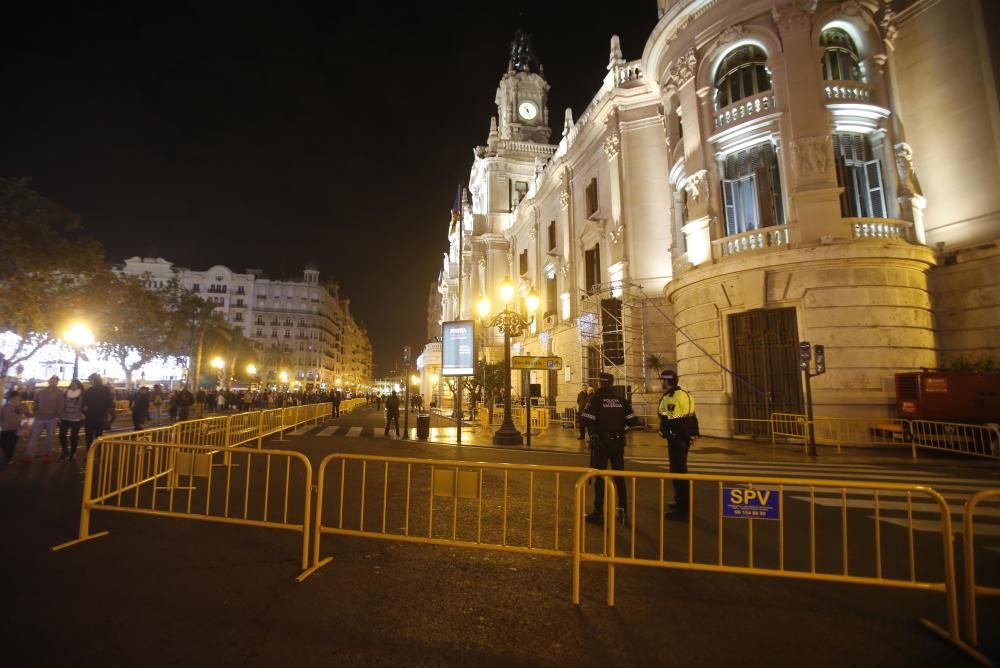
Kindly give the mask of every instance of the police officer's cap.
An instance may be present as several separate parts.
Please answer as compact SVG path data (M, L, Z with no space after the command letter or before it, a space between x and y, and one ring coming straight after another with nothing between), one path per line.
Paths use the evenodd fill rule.
M599 383L602 385L609 386L613 384L614 380L614 377L611 373L603 372L598 375Z
M672 384L676 383L678 379L678 375L676 371L670 370L664 370L660 373L659 377L661 380Z

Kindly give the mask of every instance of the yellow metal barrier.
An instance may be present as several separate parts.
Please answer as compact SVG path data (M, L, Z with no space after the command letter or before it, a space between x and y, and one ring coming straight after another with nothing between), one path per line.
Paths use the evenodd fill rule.
M793 440L801 440L804 445L807 441L807 421L804 415L785 413L772 413L770 417L772 446L776 446L776 438L785 438Z
M545 407L539 408L531 408L531 426L533 429L544 430L548 430L550 423L550 413L549 409Z
M927 486L859 481L704 475L632 471L592 471L582 475L575 488L573 575L572 600L579 605L581 563L592 562L607 564L607 603L614 606L616 565L632 565L885 586L943 593L945 597L947 632L922 619L925 625L960 645L951 516L947 502L939 493ZM916 561L927 549L922 535L915 532L913 522L913 496L930 499L940 512L940 539L943 573L937 573L931 559ZM588 551L583 523L588 479L605 479L606 497L605 522L600 553ZM689 480L689 514L686 526L669 532L664 514L665 483L676 479ZM621 477L627 491L630 519L625 553L618 554L615 515L617 492L611 478ZM775 519L752 519L763 515L744 509L739 517L725 517L727 489L740 491L741 500L756 492L753 504L766 504L776 511ZM644 480L643 494L659 498L653 523L636 515L637 481ZM881 508L906 508L909 522L903 533L883 527ZM860 514L849 517L848 509L860 498L873 499L873 517ZM708 507L697 515L699 536L705 534L705 522L715 523L714 540L695 542L695 511ZM883 559L883 546L897 547L908 557L904 563ZM859 537L859 525L870 525L852 545L848 540L850 526ZM743 540L747 550L736 552L730 546ZM789 538L806 535L805 545ZM785 532L789 522L795 529Z
M301 561L303 570L308 567L308 543L311 510L312 468L308 459L300 453L276 450L232 449L108 439L96 440L87 455L79 533L76 539L51 548L56 551L109 533L90 531L90 514L97 510L193 519L232 524L296 531L302 534Z
M917 457L918 448L922 448L990 458L1000 459L1000 430L990 426L932 421L883 418L850 418L815 416L813 423L815 439L818 445L836 446L839 453L844 446L885 447L910 447L913 458ZM770 420L772 445L776 444L776 438L786 438L806 444L808 436L808 421L804 415L785 413L772 413Z
M298 577L300 582L332 559L321 559L321 539L323 534L362 536L388 540L567 557L571 555L572 485L563 483L566 475L576 478L588 468L421 459L336 453L326 457L319 466L311 566ZM332 488L326 484L327 470L332 467L339 483ZM323 510L332 508L331 516L328 521Z
M991 489L977 492L966 502L964 512L964 544L965 566L965 593L967 636L969 643L973 646L978 645L977 606L977 597L981 595L995 597L1000 596L1000 587L996 586L979 585L976 581L975 562L974 518L976 509L981 502L988 499L995 499L1000 500L1000 489ZM978 658L983 658L974 650L972 654Z

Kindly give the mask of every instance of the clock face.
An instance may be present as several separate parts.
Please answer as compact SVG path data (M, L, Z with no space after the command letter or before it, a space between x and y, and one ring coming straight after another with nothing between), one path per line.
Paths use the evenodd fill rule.
M518 113L521 119L531 121L537 116L537 108L533 102L525 101L518 106Z

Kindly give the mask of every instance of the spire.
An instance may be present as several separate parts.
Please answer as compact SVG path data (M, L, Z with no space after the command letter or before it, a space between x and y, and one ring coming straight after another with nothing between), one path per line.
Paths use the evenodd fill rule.
M531 35L519 28L515 31L515 37L513 42L511 42L511 53L509 63L509 68L521 72L530 72L541 73L542 69L541 64L533 51L531 44Z
M567 136L573 128L574 124L572 109L567 107L565 111L563 132L562 136Z
M618 35L612 35L610 43L610 47L609 62L607 66L608 71L617 66L624 65L626 61L624 59L620 44L620 40Z

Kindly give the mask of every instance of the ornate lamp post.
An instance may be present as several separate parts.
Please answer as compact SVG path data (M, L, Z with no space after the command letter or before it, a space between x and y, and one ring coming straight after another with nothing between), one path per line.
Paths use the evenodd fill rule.
M534 320L534 314L538 307L538 297L533 288L524 299L523 310L511 309L511 303L515 292L514 287L509 278L505 278L500 287L500 294L504 304L503 310L491 318L488 317L490 306L489 298L482 294L477 303L477 309L484 326L489 328L498 327L504 335L504 375L505 379L504 406L504 418L500 427L493 437L493 443L499 445L519 445L523 443L522 435L515 427L512 418L511 395L511 338L521 336Z
M78 365L81 349L89 346L94 343L94 336L86 324L81 322L71 324L64 334L63 338L73 349L75 354L73 372L73 380L78 380Z

